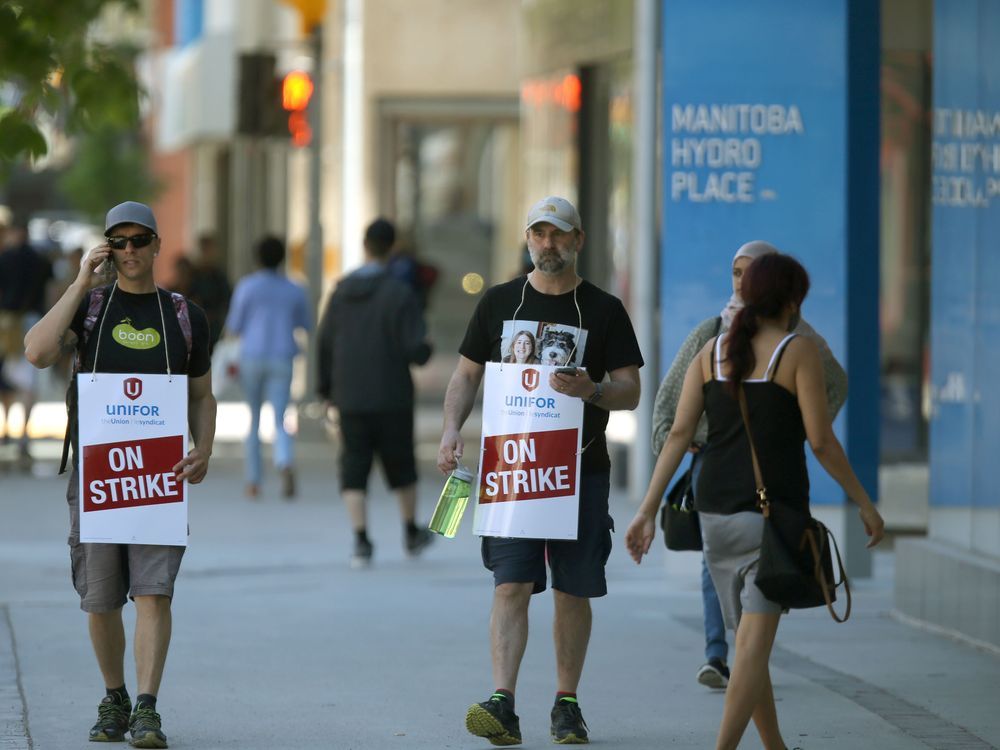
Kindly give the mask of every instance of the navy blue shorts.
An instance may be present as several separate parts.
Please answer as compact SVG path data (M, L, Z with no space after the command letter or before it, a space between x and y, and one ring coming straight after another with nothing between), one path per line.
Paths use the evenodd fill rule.
M493 572L495 585L506 583L534 583L533 594L542 592L547 588L546 559L552 574L552 589L580 598L594 598L606 595L607 589L605 566L611 552L614 524L609 512L608 500L610 487L610 474L580 475L580 503L578 537L576 541L487 537L482 538L482 556L485 567Z

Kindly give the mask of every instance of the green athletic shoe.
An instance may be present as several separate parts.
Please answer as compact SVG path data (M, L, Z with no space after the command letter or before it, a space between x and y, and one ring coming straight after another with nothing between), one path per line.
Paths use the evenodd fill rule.
M144 705L138 705L129 720L130 744L135 748L167 748L168 744L165 736L161 729L161 717L154 709Z
M505 698L495 695L486 701L472 705L468 710L466 716L466 728L473 735L485 738L493 745L502 746L516 745L522 742L519 726L519 719Z
M89 740L93 742L121 742L125 740L125 734L129 726L129 716L132 709L131 703L128 696L106 695L101 701L98 707L98 720L89 732Z
M575 701L560 700L553 707L551 713L551 733L552 741L556 744L589 744L588 729L579 706Z

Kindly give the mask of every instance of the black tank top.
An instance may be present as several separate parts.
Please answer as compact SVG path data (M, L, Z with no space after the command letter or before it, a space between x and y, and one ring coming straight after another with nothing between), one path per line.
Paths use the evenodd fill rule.
M751 426L765 486L772 501L807 509L809 500L809 483L804 453L805 429L796 396L773 380L785 348L795 334L790 334L781 341L775 349L763 378L744 381ZM708 436L702 459L703 463L695 493L697 511L725 514L757 510L754 478L750 449L738 403L727 389L721 368L721 336L716 342L713 360L713 378L703 386L708 426Z

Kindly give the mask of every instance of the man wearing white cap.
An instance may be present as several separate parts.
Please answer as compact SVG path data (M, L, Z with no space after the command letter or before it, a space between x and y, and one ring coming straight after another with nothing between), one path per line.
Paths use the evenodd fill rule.
M465 448L460 431L473 406L487 362L500 362L504 336L528 328L537 339L539 363L573 369L569 374L550 370L549 385L557 391L584 401L580 467L578 539L574 540L482 538L482 555L485 566L492 571L495 585L490 630L494 691L488 700L471 705L465 718L468 731L497 745L520 744L521 734L513 695L527 640L530 596L544 591L547 581L546 564L551 572L555 610L554 633L557 671L556 700L551 712L550 737L558 744L578 744L590 741L576 695L591 631L591 598L607 594L604 566L610 553L613 522L609 514L610 460L604 435L610 410L635 409L639 400L639 369L643 362L629 317L620 300L577 276L577 258L586 240L578 212L568 200L553 196L542 199L528 211L525 239L534 267L530 273L489 289L476 307L460 349L460 360L446 391L443 430L437 466L445 473L454 469Z
M214 443L216 404L211 388L208 324L205 313L182 297L156 287L154 280L154 262L160 248L156 219L148 205L130 201L114 206L106 215L106 243L91 250L83 258L78 276L58 301L28 333L25 340L27 359L39 369L53 365L64 351L76 351L78 370L108 373L173 374L187 376L188 423L194 447L172 468L177 482L199 483L205 477ZM132 746L146 748L168 747L155 706L171 634L171 598L184 547L146 544L96 544L79 542L77 421L75 409L71 408L69 432L74 446L74 463L67 494L71 519L70 542L74 585L81 598L81 607L87 614L92 644L107 691L98 708L98 719L89 734L90 741L123 741L128 731ZM125 685L124 659L126 644L121 609L130 597L137 609L134 645L138 691L134 712ZM73 378L67 403L76 404L77 382Z

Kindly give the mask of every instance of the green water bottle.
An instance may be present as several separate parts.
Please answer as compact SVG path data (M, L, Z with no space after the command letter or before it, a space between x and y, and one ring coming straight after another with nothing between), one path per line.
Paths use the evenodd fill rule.
M459 465L449 476L445 484L429 524L429 528L432 532L454 539L468 502L471 492L472 473L467 469Z

